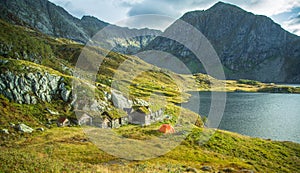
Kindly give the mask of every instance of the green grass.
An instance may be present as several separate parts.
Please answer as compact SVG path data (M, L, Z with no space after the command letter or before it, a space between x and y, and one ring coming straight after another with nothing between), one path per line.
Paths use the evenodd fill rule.
M91 172L95 171L102 172L109 170L115 172L135 172L139 171L160 172L181 172L185 171L187 167L193 167L199 169L204 165L212 166L216 170L221 170L228 167L233 168L236 170L249 169L259 172L295 172L299 169L299 144L295 144L287 142L274 142L250 138L227 132L219 131L206 143L199 145L202 139L206 136L202 129L195 128L195 129L184 142L166 155L147 161L131 162L118 159L100 150L90 142L84 142L87 138L82 132L80 128L60 128L48 129L43 133L36 132L32 135L26 134L19 134L12 129L8 127L8 123L26 122L30 126L35 127L44 126L39 123L44 121L50 116L44 109L48 107L54 110L60 110L61 115L69 115L69 113L64 107L62 103L54 103L46 105L39 104L34 106L30 105L19 105L9 101L1 96L1 127L6 128L18 135L14 138L8 138L3 135L2 136L0 160L2 164L1 170L7 172L72 172L76 171L83 172ZM169 120L143 128L129 125L116 130L124 137L139 140L146 140L161 135L157 130L161 123L166 123L175 124L176 118ZM166 107L166 114L173 115L178 115L181 109L170 103Z
M13 102L8 100L8 99L1 95L0 96L0 128L9 128L9 123L15 123L13 124L21 123L25 123L28 125L35 127L44 126L45 123L49 120L54 120L60 116L64 116L68 117L75 118L75 114L71 110L69 106L61 100L54 101L51 103L39 103L35 105L19 104ZM51 110L59 111L59 115L51 115L47 110L47 108Z
M215 171L227 168L232 168L236 171L247 169L253 170L256 172L297 172L300 168L300 149L299 144L295 144L290 142L277 142L247 137L232 133L221 131L217 131L204 145L199 145L199 143L205 135L209 136L210 132L199 128L195 128L185 141L165 155L152 159L144 161L126 161L107 154L99 149L92 143L88 139L81 128L74 127L72 128L58 128L48 129L43 133L35 133L32 135L23 137L15 141L8 141L0 146L1 151L0 156L1 166L1 170L5 172L103 172L107 171L116 172L135 172L139 171L150 172L184 172L187 167L192 167L200 170L202 166L211 166ZM135 126L128 126L126 130L130 131Z
M261 85L261 82L256 81L254 80L240 79L236 81L238 82L236 83L241 84L254 85L254 86Z

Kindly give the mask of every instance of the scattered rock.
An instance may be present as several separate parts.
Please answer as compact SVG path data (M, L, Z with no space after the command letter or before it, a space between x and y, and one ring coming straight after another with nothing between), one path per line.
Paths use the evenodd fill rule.
M90 110L93 111L100 111L100 112L104 110L104 106L103 103L99 102L96 100L94 100L92 104L90 106Z
M186 170L187 172L198 173L198 170L195 168L188 167Z
M179 135L187 135L189 133L185 130L180 130L182 131L177 131L176 134Z
M0 60L0 64L4 64L8 63L8 60Z
M245 173L254 173L256 171L246 169L242 169L242 170L238 172Z
M22 123L16 126L17 130L23 133L32 133L33 131L34 130L30 127Z
M68 101L71 93L72 92L66 89L65 89L61 91L61 95L62 99L66 102Z
M39 131L43 132L44 130L45 129L41 127L36 129L38 131Z
M53 111L48 108L46 108L48 112L52 115L59 115L59 112Z
M11 128L15 128L16 125L13 123L9 123Z
M5 134L9 134L9 133L8 129L3 129L1 130L0 131L1 133Z
M164 119L169 120L173 119L172 118L172 116L170 115L166 115L165 114Z
M227 173L230 173L235 171L235 169L233 168L224 168L223 171Z
M66 102L68 101L71 93L71 91L67 89L65 83L61 83L59 86L59 88L61 91L61 93L60 93L63 100Z
M113 100L112 99L112 95L109 93L105 91L104 90L105 99L109 101Z
M203 171L212 171L212 167L210 166L204 166L200 169Z

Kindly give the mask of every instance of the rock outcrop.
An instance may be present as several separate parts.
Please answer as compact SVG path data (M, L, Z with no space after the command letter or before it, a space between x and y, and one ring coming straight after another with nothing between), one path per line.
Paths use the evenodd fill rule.
M66 86L64 79L60 76L53 75L46 72L45 73L41 72L31 73L33 72L16 74L16 72L6 71L0 75L0 93L2 94L11 100L13 100L18 103L23 104L35 104L39 101L47 102L51 102L53 99L58 98L62 99L66 102L69 101L71 92Z

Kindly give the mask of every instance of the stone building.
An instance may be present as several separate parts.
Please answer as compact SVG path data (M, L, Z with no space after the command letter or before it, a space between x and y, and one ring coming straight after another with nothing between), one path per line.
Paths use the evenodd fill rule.
M78 119L78 125L87 125L91 126L93 123L93 118L89 115L85 113L79 118Z
M104 111L101 116L102 122L101 122L97 125L102 128L118 128L124 125L127 125L128 123L128 117L127 115L123 116L119 116L111 115L113 114L106 111Z
M134 124L143 125L141 126L149 125L156 122L163 120L163 112L164 112L162 108L154 112L151 112L147 114L139 111L135 111L129 114L128 117L128 121L130 124Z

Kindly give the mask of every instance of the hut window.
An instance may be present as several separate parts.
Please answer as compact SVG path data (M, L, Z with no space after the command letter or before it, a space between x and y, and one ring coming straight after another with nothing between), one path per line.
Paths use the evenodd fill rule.
M119 119L119 123L121 126L122 122L122 119L120 117Z

